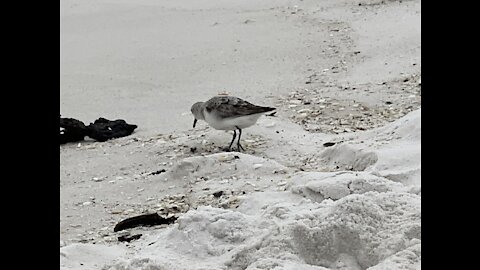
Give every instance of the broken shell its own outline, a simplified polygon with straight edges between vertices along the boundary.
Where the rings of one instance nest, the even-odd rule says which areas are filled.
[[[294,100],[290,100],[289,103],[292,104],[300,105],[302,102],[301,100],[296,99]]]
[[[253,167],[255,169],[257,169],[263,166],[263,164],[254,164]]]
[[[299,120],[302,120],[308,117],[308,114],[306,113],[302,113],[300,114],[295,117],[295,118]]]
[[[296,112],[300,114],[303,113],[309,113],[313,111],[310,109],[302,109]]]
[[[235,159],[234,155],[230,154],[224,154],[226,155],[222,155],[218,156],[217,160],[221,162],[228,161]]]
[[[92,180],[96,182],[99,182],[103,180],[105,178],[103,177],[93,177]]]

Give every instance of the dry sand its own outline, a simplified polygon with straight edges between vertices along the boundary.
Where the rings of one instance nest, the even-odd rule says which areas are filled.
[[[102,143],[91,141],[60,146],[60,246],[60,269],[400,269],[420,269],[421,252],[420,211],[421,190],[420,25],[421,1],[340,0],[266,1],[162,0],[83,1],[61,0],[61,114],[89,123],[98,118],[123,119],[140,127],[130,136]],[[191,104],[222,92],[241,97],[257,104],[278,107],[275,117],[263,117],[242,135],[246,152],[223,153],[220,148],[229,144],[231,133],[214,130],[202,123],[192,130]],[[141,227],[118,233],[112,231],[116,223],[131,216],[154,212],[179,216],[177,222],[169,226]],[[127,243],[117,242],[117,237],[126,233],[143,235],[140,239]],[[221,197],[212,196],[216,191],[224,191]],[[325,142],[335,142],[334,146],[324,147]]]

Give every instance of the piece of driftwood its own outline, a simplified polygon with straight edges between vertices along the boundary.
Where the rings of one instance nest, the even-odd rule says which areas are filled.
[[[213,195],[213,196],[218,198],[219,197],[223,195],[223,191],[216,191],[218,192],[214,192]]]
[[[125,220],[119,222],[114,228],[114,232],[136,227],[141,226],[152,226],[164,224],[170,224],[174,222],[178,218],[173,216],[169,218],[164,218],[155,213],[152,214],[145,214],[125,219]]]

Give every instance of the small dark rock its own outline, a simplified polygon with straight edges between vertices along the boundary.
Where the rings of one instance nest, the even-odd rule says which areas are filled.
[[[127,236],[120,236],[118,237],[118,241],[123,242],[131,242],[132,240],[136,240],[140,238],[143,235],[141,234],[135,234],[137,235]]]
[[[385,104],[387,105],[391,105],[393,103],[389,101],[386,101]]]
[[[151,173],[149,174],[153,175],[156,175],[167,171],[164,169],[162,169]]]
[[[195,153],[197,149],[196,147],[191,147],[190,150],[191,153]]]
[[[219,191],[214,193],[213,192],[213,196],[218,198],[219,197],[223,195],[223,191]]]
[[[333,142],[327,142],[322,145],[325,147],[329,147],[335,145],[335,143]]]

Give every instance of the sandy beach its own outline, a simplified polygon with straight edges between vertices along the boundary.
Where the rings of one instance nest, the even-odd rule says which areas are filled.
[[[61,30],[60,108],[62,116],[76,118],[87,124],[101,117],[124,120],[139,126],[132,135],[104,142],[90,140],[60,145],[60,269],[343,269],[421,269],[421,30],[421,1],[367,0],[273,0],[259,1],[195,0],[85,1],[61,0]],[[243,98],[253,103],[277,108],[276,115],[260,117],[256,125],[244,130],[242,137],[245,152],[225,152],[221,148],[229,145],[232,133],[213,129],[203,122],[192,128],[191,104],[224,93]],[[140,227],[114,233],[113,228],[121,220],[146,213],[177,217],[174,224]],[[129,242],[118,242],[119,236],[142,234],[140,238]]]

